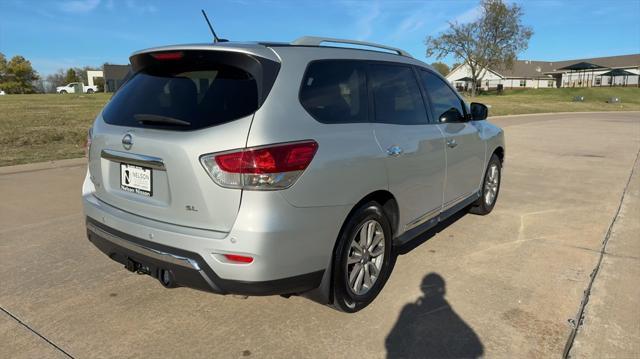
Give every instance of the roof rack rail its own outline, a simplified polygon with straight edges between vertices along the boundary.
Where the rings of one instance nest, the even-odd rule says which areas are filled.
[[[369,47],[382,49],[394,52],[402,56],[408,57],[412,57],[409,53],[401,49],[379,44],[361,41],[333,38],[329,38],[310,36],[304,36],[297,39],[290,43],[291,45],[306,46],[319,46],[323,43],[335,43],[356,45],[365,46]]]

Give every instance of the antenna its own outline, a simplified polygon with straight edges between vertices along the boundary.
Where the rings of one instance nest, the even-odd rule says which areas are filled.
[[[214,43],[221,42],[226,42],[229,40],[218,38],[212,26],[206,13],[202,8],[201,11],[207,23],[210,30],[213,35],[214,39]]]

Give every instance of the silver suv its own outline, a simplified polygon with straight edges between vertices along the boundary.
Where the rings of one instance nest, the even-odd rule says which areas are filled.
[[[467,104],[440,74],[401,50],[376,44],[305,36],[291,43],[222,43],[161,47],[136,52],[130,57],[133,75],[115,94],[95,120],[90,135],[88,172],[82,189],[88,239],[112,259],[125,265],[128,270],[153,276],[167,287],[189,287],[221,294],[256,295],[302,295],[346,312],[356,312],[372,302],[391,274],[396,250],[453,214],[464,209],[480,215],[491,212],[498,195],[504,150],[503,130],[487,122],[487,107],[478,103]]]

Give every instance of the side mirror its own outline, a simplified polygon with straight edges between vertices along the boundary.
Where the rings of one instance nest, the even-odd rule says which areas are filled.
[[[447,112],[442,113],[439,119],[440,123],[449,123],[464,122],[464,118],[460,112],[454,107],[453,107],[446,111]]]
[[[477,121],[486,120],[488,116],[488,108],[486,105],[479,103],[475,103],[475,102],[470,104],[471,116],[471,120],[473,121]]]

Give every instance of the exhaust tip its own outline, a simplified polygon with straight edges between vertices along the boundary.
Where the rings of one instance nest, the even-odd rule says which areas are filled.
[[[166,288],[171,288],[175,287],[175,280],[172,272],[168,270],[164,269],[160,269],[158,273],[158,279],[162,285]]]

